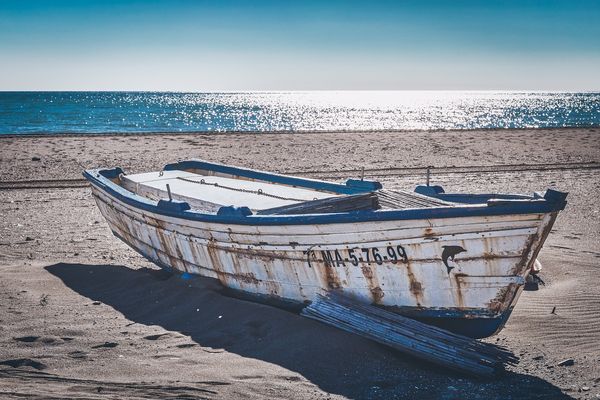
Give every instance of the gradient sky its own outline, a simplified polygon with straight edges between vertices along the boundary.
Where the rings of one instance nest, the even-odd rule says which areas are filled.
[[[359,89],[600,90],[600,0],[531,1],[527,0],[433,1],[310,1],[147,0],[143,1],[80,0],[16,1],[0,0],[0,90],[161,90],[184,91]]]

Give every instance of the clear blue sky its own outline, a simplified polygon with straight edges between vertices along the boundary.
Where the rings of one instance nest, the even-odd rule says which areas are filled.
[[[0,0],[0,90],[172,90],[177,91],[359,89],[449,89],[600,90],[600,0],[527,1],[461,0],[433,1],[423,0],[401,1],[288,1],[168,0],[124,1]]]

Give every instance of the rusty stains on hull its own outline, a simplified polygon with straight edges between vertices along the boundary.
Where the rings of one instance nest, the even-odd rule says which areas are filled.
[[[514,269],[511,272],[516,275],[521,275],[528,272],[531,268],[553,226],[559,212],[554,212],[542,219],[542,224],[537,232],[529,238],[525,246],[520,262],[516,264]],[[543,220],[548,219],[545,224]]]
[[[177,253],[178,251],[176,244],[173,247],[169,241],[169,238],[165,236],[164,230],[158,227],[155,231],[157,239],[159,242],[159,248],[164,249],[164,254],[168,259],[170,265],[176,268],[181,265],[178,259],[172,255],[174,249]]]
[[[274,297],[283,297],[280,293],[281,288],[277,283],[276,276],[272,270],[271,266],[267,263],[263,261],[262,265],[268,278],[262,283],[264,283],[269,296]]]
[[[372,270],[377,267],[361,263],[360,266],[361,271],[367,282],[368,289],[371,295],[374,304],[379,304],[385,295],[384,291],[383,291],[377,278],[376,271]]]
[[[417,279],[412,269],[411,262],[407,261],[405,263],[409,285],[409,290],[415,300],[417,306],[420,307],[423,302],[423,287],[421,283]]]
[[[254,273],[250,271],[244,271],[244,268],[241,266],[237,257],[230,257],[233,270],[233,276],[237,279],[243,283],[257,286],[260,282],[256,277]]]
[[[465,303],[464,301],[462,279],[465,275],[463,274],[454,274],[453,276],[456,284],[455,286],[456,288],[456,304],[458,309],[462,309],[465,308]]]
[[[211,262],[211,264],[217,275],[218,279],[223,285],[228,286],[227,277],[226,271],[221,263],[219,255],[217,254],[217,250],[214,245],[214,241],[210,241],[206,248],[208,254]]]
[[[329,289],[338,289],[342,286],[335,266],[331,262],[326,260],[325,262],[320,264],[318,267],[321,273],[323,279]]]
[[[235,272],[237,273],[233,274],[235,278],[247,284],[251,284],[256,285],[260,283],[260,281],[256,278],[254,274],[250,272],[245,273],[239,272]]]
[[[500,288],[495,298],[491,300],[488,304],[488,308],[493,312],[500,313],[510,307],[512,303],[514,297],[519,289],[519,285],[512,283],[506,287]]]
[[[437,234],[433,231],[432,227],[426,227],[424,231],[423,236],[426,239],[434,239]]]

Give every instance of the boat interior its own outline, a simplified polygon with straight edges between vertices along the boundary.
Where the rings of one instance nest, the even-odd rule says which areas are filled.
[[[152,200],[171,199],[188,203],[191,209],[205,213],[218,213],[222,207],[248,207],[253,214],[266,215],[330,213],[366,210],[419,208],[452,206],[456,203],[449,202],[413,192],[384,190],[378,182],[358,180],[350,183],[350,179],[345,185],[273,174],[261,173],[256,176],[245,176],[208,169],[170,167],[160,171],[129,175],[121,174],[113,181],[129,191]]]

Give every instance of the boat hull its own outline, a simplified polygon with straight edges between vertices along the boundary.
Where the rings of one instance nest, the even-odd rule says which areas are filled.
[[[92,183],[92,190],[99,208],[114,234],[145,257],[161,267],[217,279],[226,287],[262,301],[302,305],[311,301],[318,292],[335,290],[361,301],[376,305],[474,337],[490,336],[502,328],[520,294],[527,276],[558,212],[405,220],[349,222],[345,223],[275,225],[242,225],[191,220],[157,213],[133,206]]]

